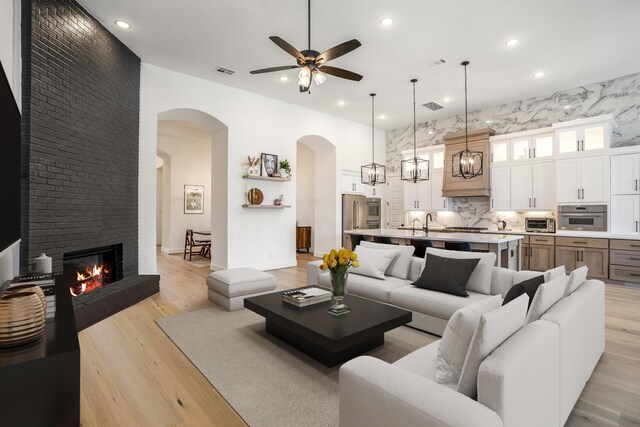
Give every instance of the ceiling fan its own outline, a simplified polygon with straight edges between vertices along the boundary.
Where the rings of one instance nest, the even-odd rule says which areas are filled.
[[[341,78],[355,81],[359,81],[364,77],[356,73],[340,68],[325,65],[325,63],[344,55],[358,48],[361,44],[358,40],[353,39],[333,47],[321,53],[311,49],[310,33],[311,25],[311,15],[310,6],[311,0],[308,0],[308,49],[300,51],[278,36],[273,36],[269,37],[273,42],[296,59],[298,65],[282,66],[256,70],[249,72],[252,74],[258,74],[300,68],[298,84],[300,92],[305,92],[309,91],[313,79],[317,85],[321,85],[326,79],[326,74],[332,75]]]

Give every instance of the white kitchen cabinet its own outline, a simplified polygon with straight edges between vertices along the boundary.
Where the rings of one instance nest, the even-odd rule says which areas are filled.
[[[421,181],[417,183],[413,183],[404,181],[404,209],[409,211],[424,210],[431,210],[431,180],[426,181]]]
[[[513,165],[512,164],[510,172],[511,182],[511,210],[518,211],[527,211],[533,209],[532,182],[532,165],[528,162],[527,164]]]
[[[510,142],[512,156],[511,160],[513,163],[538,160],[547,160],[553,158],[553,146],[554,136],[552,132],[544,132],[546,133],[527,135],[511,139]]]
[[[365,196],[368,198],[382,198],[384,193],[384,184],[377,184],[376,186],[364,185],[365,192]]]
[[[603,116],[594,118],[580,119],[569,122],[554,124],[557,129],[556,136],[558,143],[558,156],[569,156],[579,154],[594,154],[608,150],[610,145],[611,131],[611,116]]]
[[[503,164],[509,162],[509,156],[508,152],[509,146],[509,140],[491,141],[490,150],[490,164]]]
[[[542,210],[544,211],[556,209],[556,195],[555,191],[556,173],[556,169],[555,162],[551,161],[552,162],[546,162],[534,163],[532,166],[532,186],[533,208],[535,210]]]
[[[609,175],[608,156],[594,156],[592,157],[578,157],[556,160],[556,199],[558,203],[608,202]]]
[[[511,165],[511,210],[518,211],[547,210],[555,210],[556,206],[555,187],[555,163],[553,162],[546,162]]]
[[[447,210],[447,198],[442,196],[442,192],[444,173],[444,165],[445,163],[443,146],[436,146],[418,150],[418,156],[429,160],[430,168],[429,180],[421,181],[417,183],[403,182],[404,190],[404,210],[407,211]],[[403,151],[403,155],[407,158],[413,156],[413,151]]]
[[[613,195],[611,198],[611,233],[615,235],[640,235],[640,196],[634,195]]]
[[[640,194],[640,154],[627,154],[611,156],[611,195],[621,195]]]
[[[432,172],[431,179],[431,210],[438,211],[443,211],[448,210],[448,198],[442,196],[442,191],[444,176],[444,171],[442,170]]]
[[[492,166],[490,171],[491,175],[491,191],[490,208],[494,211],[507,211],[511,210],[510,178],[510,166],[506,165],[501,166]]]
[[[365,186],[361,182],[360,174],[355,171],[343,170],[342,177],[342,186],[341,184],[342,193],[352,194],[356,194],[365,195]]]

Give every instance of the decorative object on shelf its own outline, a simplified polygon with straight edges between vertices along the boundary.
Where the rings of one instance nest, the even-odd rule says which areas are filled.
[[[261,153],[261,176],[276,177],[278,172],[278,156],[273,154]]]
[[[264,196],[261,190],[257,188],[253,188],[248,191],[248,200],[251,205],[261,205],[264,199]]]
[[[259,157],[247,156],[249,166],[247,170],[247,176],[260,176],[260,169],[258,166],[260,162],[260,158]]]
[[[359,266],[357,254],[341,247],[337,252],[334,248],[327,254],[323,254],[323,263],[319,266],[322,271],[329,270],[331,279],[331,287],[333,303],[329,309],[329,312],[336,315],[347,313],[350,309],[342,302],[347,291],[348,271],[352,265],[355,269]]]
[[[204,186],[200,185],[184,185],[184,214],[204,214]]]
[[[411,82],[413,86],[413,157],[401,161],[401,180],[413,183],[417,183],[425,180],[429,180],[429,161],[421,158],[417,157],[416,139],[416,113],[415,90],[415,85],[418,79],[412,79]]]
[[[279,196],[281,197],[275,199],[274,201],[274,205],[277,206],[283,206],[285,205],[284,200],[284,196],[283,194]]]
[[[300,51],[281,38],[276,36],[268,37],[278,46],[296,59],[298,65],[282,66],[256,70],[249,72],[252,74],[259,74],[286,70],[300,68],[298,76],[299,92],[306,92],[310,91],[312,80],[312,76],[317,85],[321,85],[326,79],[326,74],[332,75],[341,78],[356,81],[360,81],[362,76],[353,72],[339,68],[323,65],[329,61],[335,59],[348,53],[361,46],[361,43],[355,39],[342,43],[322,53],[311,49],[311,1],[308,0],[308,49]]]
[[[41,253],[38,257],[34,259],[33,267],[33,271],[39,273],[47,274],[52,272],[52,258],[47,256],[45,253]]]
[[[361,183],[367,185],[375,186],[377,184],[382,184],[386,183],[386,167],[383,165],[375,163],[375,144],[374,109],[374,101],[375,93],[371,93],[372,109],[372,158],[372,162],[373,163],[361,166]]]
[[[288,160],[284,159],[284,160],[280,161],[279,165],[280,167],[280,175],[283,179],[284,178],[290,179],[292,176],[292,169],[290,164]],[[284,174],[283,176],[283,172],[287,175],[285,176]]]
[[[45,328],[46,303],[44,294],[41,288],[37,285],[19,285],[7,289],[0,299],[0,348],[13,347],[30,343],[40,338]]]
[[[483,174],[483,153],[478,151],[470,151],[468,148],[468,113],[467,90],[467,66],[469,65],[469,61],[464,61],[460,64],[464,66],[465,84],[465,149],[453,155],[452,160],[452,176],[457,177],[461,177],[465,179],[470,179]]]

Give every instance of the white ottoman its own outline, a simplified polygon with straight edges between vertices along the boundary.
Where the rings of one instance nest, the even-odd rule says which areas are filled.
[[[243,300],[247,297],[269,293],[275,290],[277,283],[276,277],[269,273],[251,268],[238,268],[214,272],[209,275],[206,282],[209,288],[208,295],[210,300],[230,311],[237,310],[243,308]]]

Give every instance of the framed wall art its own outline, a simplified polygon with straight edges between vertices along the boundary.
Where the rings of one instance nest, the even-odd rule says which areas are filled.
[[[273,177],[278,171],[278,156],[273,154],[261,153],[261,175],[266,176]]]
[[[200,185],[184,185],[184,214],[204,214],[204,186]]]

